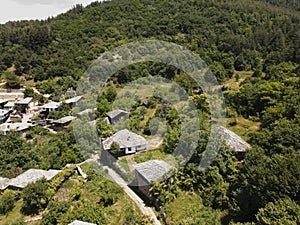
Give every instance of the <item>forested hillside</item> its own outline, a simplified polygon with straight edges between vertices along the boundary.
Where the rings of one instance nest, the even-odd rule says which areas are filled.
[[[198,166],[204,151],[208,130],[202,133],[204,141],[200,143],[189,163],[171,178],[152,187],[150,193],[161,202],[163,207],[159,214],[161,220],[168,224],[300,224],[300,43],[300,5],[299,1],[269,0],[181,0],[114,0],[109,2],[95,2],[85,8],[79,4],[66,13],[43,21],[31,21],[11,22],[0,26],[0,65],[1,79],[15,86],[35,87],[43,94],[52,94],[52,100],[57,100],[70,87],[76,88],[77,83],[91,63],[97,59],[100,54],[115,47],[137,40],[154,39],[173,42],[186,47],[201,57],[209,66],[216,76],[222,87],[226,102],[229,129],[236,131],[251,144],[252,148],[247,152],[242,160],[238,160],[233,150],[224,144],[218,156],[211,166],[204,171],[199,171]],[[32,166],[46,169],[53,168],[60,168],[67,163],[75,163],[82,159],[71,133],[46,136],[40,128],[28,134],[27,141],[31,136],[38,137],[34,142],[25,141],[14,135],[0,138],[0,163],[1,175],[11,177]],[[100,98],[96,114],[100,119],[110,108],[117,92],[124,84],[140,77],[161,75],[176,82],[186,89],[202,114],[209,118],[203,93],[193,92],[194,84],[186,75],[173,68],[156,63],[139,63],[124,69],[116,74],[104,95]],[[165,113],[158,111],[156,115],[163,117],[171,124],[163,146],[163,152],[168,153],[174,149],[174,140],[178,140],[179,132],[173,108]],[[131,119],[133,130],[147,133],[147,129],[141,130],[144,125]],[[99,133],[110,133],[110,128],[102,124],[98,125]],[[132,118],[139,119],[141,112],[136,111]],[[42,155],[49,155],[50,162],[44,159]],[[180,204],[186,203],[188,210]],[[47,143],[55,143],[48,148]],[[52,224],[46,221],[41,224]],[[62,217],[62,212],[56,217]]]

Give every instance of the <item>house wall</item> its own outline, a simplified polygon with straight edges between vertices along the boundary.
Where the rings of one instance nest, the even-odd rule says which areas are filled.
[[[110,123],[113,124],[117,123],[120,119],[123,119],[121,118],[127,115],[126,113],[120,113],[120,114],[113,118],[109,118]]]
[[[132,154],[136,152],[136,150],[137,152],[136,147],[131,147],[133,148],[125,148],[125,154]]]
[[[129,147],[122,149],[125,153],[126,154],[131,154],[135,153],[139,151],[145,150],[146,149],[146,145],[140,145],[142,146],[137,146],[129,148]]]
[[[146,145],[140,145],[142,146],[137,146],[136,149],[137,151],[141,151],[146,149]]]

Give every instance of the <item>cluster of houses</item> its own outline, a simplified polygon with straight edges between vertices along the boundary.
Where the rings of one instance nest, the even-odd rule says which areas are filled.
[[[74,107],[83,98],[79,95],[61,102],[49,102],[40,106],[35,102],[33,98],[22,98],[20,94],[19,99],[0,99],[0,121],[5,121],[9,119],[9,122],[6,122],[0,125],[0,132],[5,134],[11,130],[22,131],[27,129],[35,125],[27,115],[33,111],[39,113],[49,113],[57,110],[62,103],[68,104],[70,107]],[[158,160],[151,160],[146,162],[134,165],[135,173],[135,179],[132,185],[137,187],[137,192],[154,202],[156,204],[155,200],[149,195],[150,184],[161,179],[164,175],[170,171],[172,167],[164,161]],[[145,138],[124,128],[123,130],[118,131],[102,142],[103,150],[109,152],[113,143],[117,143],[118,144],[123,155],[132,154],[146,150],[147,142]],[[15,189],[22,189],[30,183],[34,182],[44,177],[48,180],[50,180],[57,174],[61,172],[58,170],[51,170],[47,171],[31,169],[13,179],[0,178],[0,192],[8,188]],[[243,154],[246,150],[250,148],[250,145],[237,135],[224,127],[219,127],[219,130],[222,135],[223,140],[239,154]],[[93,113],[93,109],[87,109],[76,114],[76,116],[66,116],[57,120],[52,120],[50,123],[55,127],[60,128],[64,128],[75,119],[87,113]],[[105,121],[110,124],[115,124],[123,118],[127,116],[129,113],[123,110],[114,110],[106,114]],[[90,224],[79,221],[75,221],[69,225],[87,225]],[[12,113],[14,108],[18,113]]]
[[[40,121],[33,121],[32,118],[33,118],[41,113],[46,114],[57,110],[63,103],[73,107],[82,99],[82,96],[76,96],[72,98],[59,102],[50,101],[46,104],[40,105],[38,101],[31,97],[24,98],[24,94],[20,92],[10,93],[4,93],[0,92],[0,133],[6,135],[10,131],[20,131],[22,132],[27,130],[34,126],[39,125],[45,125],[47,121],[52,124],[54,128],[61,128],[69,124],[76,117],[65,117],[58,120]]]

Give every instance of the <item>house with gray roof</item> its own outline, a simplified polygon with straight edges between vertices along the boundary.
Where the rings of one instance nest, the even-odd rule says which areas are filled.
[[[59,119],[55,120],[53,120],[52,123],[53,124],[56,126],[60,126],[61,127],[66,126],[71,123],[75,118],[76,120],[76,117],[72,116],[66,116]]]
[[[64,102],[70,106],[71,107],[75,107],[78,103],[83,97],[81,96],[75,96],[75,97],[68,99],[67,98]]]
[[[9,183],[10,179],[6,178],[4,178],[0,177],[0,191],[4,191],[9,185]]]
[[[133,190],[144,197],[146,204],[154,205],[158,210],[160,206],[160,203],[150,195],[149,191],[150,187],[150,184],[154,182],[159,181],[163,179],[164,175],[170,171],[172,167],[167,163],[165,161],[159,160],[150,160],[145,162],[134,165],[135,171],[135,178],[133,182],[129,185],[133,188]]]
[[[49,181],[50,180],[55,176],[61,172],[61,170],[48,170],[48,171],[37,169],[30,169],[25,172],[14,178],[9,181],[8,188],[15,189],[21,189],[25,188],[28,184],[36,182],[36,181],[41,179],[44,178]]]
[[[61,104],[60,102],[50,102],[42,106],[42,112],[48,113],[54,111],[56,111]]]
[[[110,123],[113,124],[117,123],[118,121],[130,113],[126,112],[128,111],[120,110],[115,110],[111,111],[107,113],[106,114]]]
[[[8,102],[4,105],[4,109],[10,111],[12,111],[15,105],[15,103],[13,102]]]
[[[117,143],[120,147],[121,151],[123,151],[125,155],[126,154],[130,154],[135,153],[139,151],[145,150],[147,142],[145,138],[126,129],[119,131],[113,135],[109,138],[102,142],[104,150],[110,150],[112,143]]]
[[[222,135],[222,139],[226,142],[226,144],[232,148],[237,152],[245,152],[246,150],[251,148],[251,146],[239,136],[233,132],[222,126],[221,125],[218,129],[221,135]]]
[[[74,221],[73,222],[68,224],[69,225],[97,225],[97,224],[80,221],[76,220]]]
[[[17,102],[16,105],[18,106],[18,110],[23,113],[26,113],[29,108],[30,108],[29,104],[33,101],[33,98],[32,97],[29,97],[22,99]]]

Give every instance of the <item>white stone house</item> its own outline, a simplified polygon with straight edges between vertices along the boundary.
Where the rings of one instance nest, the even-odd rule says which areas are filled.
[[[125,154],[132,154],[146,149],[146,146],[147,142],[145,138],[126,129],[119,131],[113,135],[109,138],[102,142],[103,146],[105,150],[110,150],[111,146],[113,142],[117,143],[120,147],[121,151]]]

